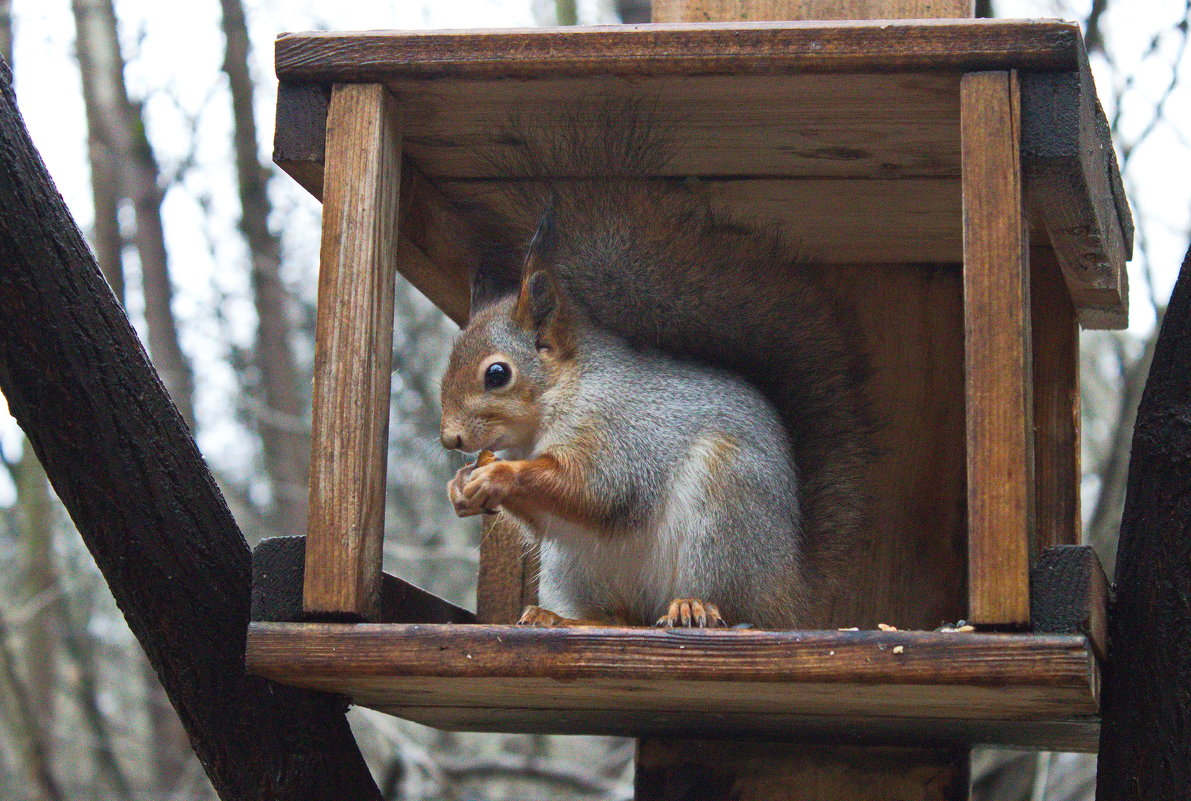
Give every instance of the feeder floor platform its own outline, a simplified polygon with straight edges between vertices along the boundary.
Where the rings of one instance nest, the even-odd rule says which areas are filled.
[[[749,736],[850,742],[992,744],[1093,752],[1097,745],[1099,668],[1088,639],[1081,635],[852,631],[669,630],[630,628],[533,628],[470,624],[382,624],[252,623],[248,639],[248,667],[252,673],[287,684],[346,695],[355,703],[438,728],[457,730],[624,735]]]

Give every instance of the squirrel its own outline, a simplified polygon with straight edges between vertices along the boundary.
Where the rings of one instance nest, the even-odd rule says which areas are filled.
[[[519,520],[541,547],[540,607],[528,607],[519,622],[536,626],[587,623],[680,626],[752,625],[764,628],[804,628],[825,617],[842,563],[862,546],[866,503],[862,473],[871,458],[871,423],[863,388],[867,371],[850,316],[777,232],[743,225],[717,212],[682,186],[656,179],[672,152],[649,114],[634,104],[573,116],[553,140],[525,140],[501,170],[535,179],[515,182],[503,215],[473,214],[487,246],[473,278],[472,318],[455,345],[442,386],[442,444],[466,452],[500,450],[505,458],[462,467],[447,488],[458,515],[503,510]]]

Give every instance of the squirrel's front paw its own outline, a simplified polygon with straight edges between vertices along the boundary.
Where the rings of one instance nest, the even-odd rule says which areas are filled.
[[[667,613],[660,617],[654,625],[658,627],[672,628],[676,627],[693,628],[722,627],[727,625],[716,605],[699,599],[675,599],[670,604]]]
[[[482,466],[473,467],[464,475],[465,468],[459,472],[449,486],[449,492],[456,514],[461,517],[487,513],[494,513],[512,489],[515,476],[514,469],[505,461],[494,461]]]

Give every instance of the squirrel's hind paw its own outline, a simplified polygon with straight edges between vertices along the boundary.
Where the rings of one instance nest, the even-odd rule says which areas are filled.
[[[679,627],[690,628],[708,628],[723,627],[727,625],[718,608],[715,604],[698,599],[675,599],[670,603],[667,613],[660,617],[654,625],[658,627],[671,628]]]

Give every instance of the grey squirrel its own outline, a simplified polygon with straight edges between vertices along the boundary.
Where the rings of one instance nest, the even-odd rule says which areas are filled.
[[[538,626],[586,622],[673,626],[750,624],[766,628],[804,628],[823,616],[841,560],[856,552],[864,532],[863,471],[870,457],[870,427],[863,390],[864,366],[847,314],[776,232],[756,230],[724,218],[682,188],[653,179],[669,153],[666,142],[640,110],[630,107],[571,122],[565,135],[548,145],[529,141],[503,169],[540,179],[520,183],[512,219],[476,218],[494,243],[473,280],[473,317],[456,343],[442,387],[442,443],[447,448],[502,451],[505,457],[466,466],[447,487],[460,516],[502,509],[519,519],[542,549],[541,607],[528,607],[521,622]],[[538,218],[529,245],[524,232],[535,214]]]

